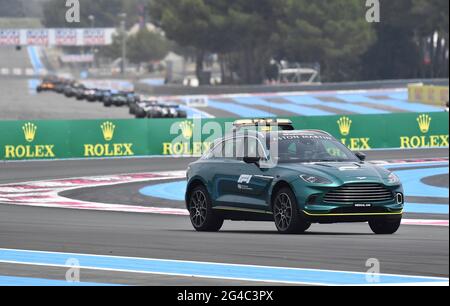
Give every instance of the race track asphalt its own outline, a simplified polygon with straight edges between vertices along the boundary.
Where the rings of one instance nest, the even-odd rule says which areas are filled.
[[[134,118],[128,112],[128,108],[124,107],[120,108],[114,107],[106,108],[100,103],[91,103],[67,98],[63,95],[59,95],[55,93],[45,93],[37,94],[33,92],[31,84],[39,82],[39,78],[30,77],[30,78],[0,75],[0,120],[37,120],[56,119],[60,120],[71,119],[121,119]],[[26,47],[18,51],[13,47],[0,47],[0,70],[4,68],[11,70],[18,68],[32,68]]]
[[[218,233],[194,233],[188,217],[129,213],[89,211],[13,206],[0,204],[0,248],[33,250],[165,259],[185,260],[287,267],[310,268],[366,272],[366,259],[376,258],[381,262],[381,273],[449,277],[449,227],[403,226],[395,236],[377,236],[372,234],[367,224],[313,225],[308,234],[290,236],[278,235],[272,223],[226,222],[222,231]],[[0,183],[20,182],[35,180],[109,174],[177,170],[183,170],[192,159],[141,158],[137,159],[52,161],[0,163]],[[262,284],[249,282],[129,273],[82,270],[81,275],[83,281],[137,285],[239,285]],[[0,275],[22,276],[51,279],[64,279],[66,269],[8,264],[0,264]],[[368,160],[385,160],[448,157],[448,149],[393,151],[368,151]]]

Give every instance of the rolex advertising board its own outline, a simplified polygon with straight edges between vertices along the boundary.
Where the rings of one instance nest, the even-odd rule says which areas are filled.
[[[70,140],[70,122],[66,121],[4,121],[0,123],[0,133],[1,155],[1,160],[16,160],[39,159],[46,159],[69,158],[73,157],[71,153],[68,149],[68,145]]]
[[[70,150],[75,157],[90,158],[127,157],[148,155],[148,142],[152,138],[147,132],[147,122],[144,120],[91,120],[87,121],[72,122],[71,127],[71,133]]]
[[[26,121],[0,121],[0,152],[2,160],[51,159],[80,158],[98,158],[148,156],[199,156],[209,148],[213,142],[231,130],[233,119],[204,119],[200,120],[178,119],[153,119],[149,120],[125,119],[120,120]],[[316,117],[290,117],[296,129],[317,129],[327,131],[353,151],[386,148],[413,148],[448,147],[448,128],[449,118],[447,113],[399,113],[401,114],[332,116]]]

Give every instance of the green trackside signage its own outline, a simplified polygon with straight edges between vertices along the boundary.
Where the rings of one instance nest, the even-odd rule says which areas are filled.
[[[234,119],[208,119],[200,120],[161,119],[143,120],[132,119],[128,120],[84,120],[62,121],[0,121],[0,160],[54,159],[77,158],[97,158],[147,156],[174,156],[199,155],[210,147],[212,143],[230,129]],[[329,132],[352,150],[366,150],[380,148],[414,148],[449,147],[449,135],[448,130],[449,118],[447,113],[403,113],[399,114],[365,115],[310,117],[290,117],[297,129],[321,129]]]
[[[329,132],[352,150],[365,150],[383,148],[400,148],[405,149],[416,148],[445,147],[449,147],[449,134],[448,130],[449,118],[448,113],[441,112],[439,113],[407,113],[376,115],[363,115],[345,116],[296,118],[292,118],[294,124],[297,129],[321,129]]]

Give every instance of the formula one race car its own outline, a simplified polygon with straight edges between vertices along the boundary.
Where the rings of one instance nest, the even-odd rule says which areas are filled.
[[[179,105],[173,104],[162,103],[158,103],[158,104],[152,106],[146,109],[147,117],[148,118],[187,118],[187,113],[184,111],[180,109]]]
[[[118,107],[123,106],[128,104],[128,100],[127,93],[121,92],[114,94],[111,95],[110,100],[111,104]]]
[[[187,118],[187,111],[181,110],[179,105],[175,104],[162,103],[155,100],[146,100],[146,101],[134,103],[130,105],[130,113],[135,114],[136,119],[137,118]]]
[[[89,89],[85,91],[84,96],[85,94],[85,99],[89,102],[95,102],[97,99],[97,89]]]
[[[67,79],[59,78],[55,76],[48,76],[44,78],[43,79],[41,83],[41,84],[37,86],[36,91],[39,93],[45,91],[54,91],[58,93],[63,93],[64,91],[65,86],[71,83],[72,81]]]
[[[75,94],[76,99],[79,100],[88,100],[89,102],[93,102],[93,98],[96,90],[84,87],[79,87],[81,88],[76,89]]]
[[[69,98],[76,96],[78,90],[83,90],[86,88],[82,84],[74,82],[74,83],[67,85],[66,86],[64,90],[64,95]]]
[[[274,221],[279,233],[303,233],[314,223],[368,222],[373,232],[377,234],[393,234],[400,228],[404,204],[404,195],[402,185],[398,177],[387,170],[365,162],[365,155],[361,153],[354,153],[326,132],[315,130],[299,130],[279,129],[273,124],[263,124],[258,120],[259,125],[254,129],[236,127],[232,134],[221,139],[199,160],[189,165],[187,172],[188,184],[185,200],[192,224],[197,231],[218,231],[225,220]]]
[[[63,94],[66,87],[66,86],[70,84],[70,81],[68,80],[60,80],[62,81],[57,81],[55,84],[54,90],[56,93]]]
[[[45,91],[53,91],[55,88],[55,84],[52,82],[48,81],[44,81],[39,85],[37,86],[36,91],[39,93]]]
[[[97,91],[98,100],[99,102],[108,103],[108,102],[112,95],[112,91],[110,90],[99,90],[101,91]]]
[[[127,99],[127,104],[129,105],[135,103],[136,103],[140,100],[140,96],[133,92],[126,92],[125,95]]]
[[[149,97],[141,96],[137,101],[129,103],[129,113],[133,115],[136,115],[137,112],[140,112],[140,116],[137,118],[141,118],[145,117],[145,111],[143,111],[143,109],[146,105],[155,104],[159,101],[155,100],[151,99],[153,98],[147,98]]]
[[[102,89],[95,89],[94,100],[95,101],[99,102],[103,102],[104,97],[110,94],[110,90]]]

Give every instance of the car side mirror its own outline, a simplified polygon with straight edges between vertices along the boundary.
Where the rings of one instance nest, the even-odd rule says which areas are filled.
[[[357,158],[361,161],[365,161],[366,159],[366,155],[364,153],[360,152],[356,152],[355,154]]]
[[[243,158],[243,161],[248,164],[254,164],[258,166],[259,168],[259,163],[261,159],[258,157],[248,157],[248,156]]]

